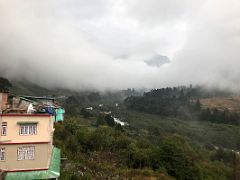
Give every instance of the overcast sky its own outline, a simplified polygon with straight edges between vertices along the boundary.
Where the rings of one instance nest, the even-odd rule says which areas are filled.
[[[88,0],[5,0],[0,0],[0,74],[11,79],[25,79],[49,87],[61,87],[75,89],[84,89],[88,88],[101,89],[122,89],[130,87],[139,88],[156,88],[175,85],[204,84],[210,86],[230,87],[240,91],[240,0]],[[160,66],[150,66],[144,62],[158,55],[169,56],[170,63]]]

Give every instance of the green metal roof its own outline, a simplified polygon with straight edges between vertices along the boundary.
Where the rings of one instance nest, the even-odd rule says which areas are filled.
[[[18,122],[16,123],[21,125],[22,124],[38,124],[40,122],[36,121],[20,121]]]
[[[48,171],[48,176],[49,174],[48,178],[56,178],[60,176],[60,165],[61,153],[60,149],[56,148],[54,148],[53,151],[51,160],[50,165]]]
[[[48,170],[38,171],[20,172],[10,172],[6,174],[5,180],[26,180],[39,179],[43,179],[58,178],[60,175],[60,158],[61,154],[60,149],[56,148],[54,148],[52,154],[50,165]]]

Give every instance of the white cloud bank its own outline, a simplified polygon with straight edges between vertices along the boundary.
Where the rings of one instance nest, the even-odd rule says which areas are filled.
[[[88,88],[101,89],[119,89],[131,87],[139,87],[156,88],[164,86],[196,83],[225,87],[230,87],[236,90],[240,90],[240,59],[240,1],[236,0],[181,0],[171,0],[167,1],[159,0],[94,0],[90,1],[78,0],[27,0],[23,1],[17,0],[0,0],[0,74],[13,79],[25,79],[42,85],[75,89],[84,89]],[[158,68],[148,66],[143,62],[156,54],[168,55],[172,62]]]

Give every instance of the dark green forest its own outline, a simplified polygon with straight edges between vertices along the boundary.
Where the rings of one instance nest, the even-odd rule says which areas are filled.
[[[239,124],[240,117],[238,113],[234,112],[229,112],[227,109],[222,111],[214,108],[215,109],[206,108],[202,108],[199,99],[205,97],[224,96],[231,95],[226,92],[216,91],[211,93],[209,92],[205,92],[201,91],[200,87],[195,88],[179,87],[175,87],[173,88],[165,88],[152,90],[146,93],[142,96],[131,96],[125,99],[125,103],[128,109],[132,109],[137,111],[160,115],[162,116],[175,117],[182,119],[190,120],[207,121],[216,123],[235,124]]]

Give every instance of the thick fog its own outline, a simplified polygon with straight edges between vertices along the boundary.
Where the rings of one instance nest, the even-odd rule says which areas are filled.
[[[0,0],[0,75],[10,79],[27,80],[44,86],[75,89],[121,89],[130,87],[139,88],[156,88],[166,86],[196,84],[201,84],[209,86],[230,87],[235,90],[240,90],[240,0],[234,0],[130,0],[93,0],[89,1],[81,0]],[[152,61],[153,57],[166,57],[170,58],[170,62],[159,65],[158,60],[154,60],[157,66],[149,65],[148,61]]]

